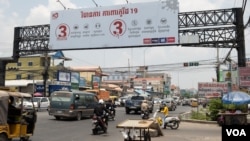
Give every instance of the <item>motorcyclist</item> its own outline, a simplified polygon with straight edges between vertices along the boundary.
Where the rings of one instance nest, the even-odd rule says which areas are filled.
[[[166,104],[167,103],[163,103],[163,107],[161,111],[159,112],[163,113],[163,118],[162,116],[163,122],[163,124],[162,124],[165,130],[164,123],[165,125],[165,119],[169,114],[169,110]]]
[[[99,121],[100,120],[102,124],[103,125],[101,125],[103,129],[107,129],[108,123],[107,117],[104,115],[109,112],[108,111],[105,106],[104,103],[103,99],[100,99],[98,103],[94,109],[94,113],[97,117]],[[103,117],[105,120],[106,121],[103,121]]]
[[[149,106],[147,100],[143,100],[141,106],[141,111],[142,113],[149,112]]]
[[[110,100],[109,98],[108,103],[106,103],[106,109],[108,109],[112,111],[113,111],[114,116],[115,116],[116,110],[115,109],[116,107],[111,98]]]

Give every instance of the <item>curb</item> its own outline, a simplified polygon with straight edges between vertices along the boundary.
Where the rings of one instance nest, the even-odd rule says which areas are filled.
[[[190,119],[190,113],[192,112],[186,112],[181,114],[180,113],[181,118],[181,122],[187,122],[196,123],[211,124],[217,124],[217,122],[216,121],[212,121],[200,120]]]
[[[217,124],[217,122],[215,121],[210,121],[200,120],[186,119],[182,119],[181,122],[186,122],[197,123],[210,124]]]

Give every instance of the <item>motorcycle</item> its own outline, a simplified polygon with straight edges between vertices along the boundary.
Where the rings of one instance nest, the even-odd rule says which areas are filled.
[[[107,124],[106,122],[108,114],[107,112],[105,115],[101,117],[99,116],[94,115],[92,118],[92,124],[94,127],[92,130],[93,135],[96,135],[100,133],[101,132],[106,133],[107,131]]]
[[[141,118],[144,119],[149,119],[149,111],[147,110],[145,111],[141,111]]]
[[[160,126],[162,126],[163,123],[163,128],[166,129],[166,127],[170,127],[172,129],[178,129],[179,127],[180,122],[181,122],[180,118],[176,116],[176,117],[171,116],[165,117],[164,122],[163,121],[161,117],[159,116],[157,116],[157,112],[160,112],[158,111],[155,112],[153,117]]]
[[[166,129],[166,127],[170,127],[172,129],[178,129],[179,127],[180,121],[179,117],[175,116],[177,117],[165,117],[164,121],[165,119],[164,123],[163,128]]]
[[[108,108],[109,112],[108,119],[111,120],[115,120],[115,116],[114,109],[111,108],[113,107],[110,107]]]

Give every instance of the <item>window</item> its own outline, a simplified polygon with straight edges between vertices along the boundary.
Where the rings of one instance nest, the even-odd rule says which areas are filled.
[[[17,66],[21,66],[22,64],[23,63],[19,62],[18,61]]]
[[[19,74],[17,74],[16,77],[17,80],[20,80],[21,79],[21,75]]]
[[[57,77],[57,72],[53,72],[53,79],[56,79]]]
[[[33,62],[28,62],[28,66],[33,66]]]
[[[27,76],[27,80],[32,80],[33,79],[33,75],[32,74],[28,74]]]

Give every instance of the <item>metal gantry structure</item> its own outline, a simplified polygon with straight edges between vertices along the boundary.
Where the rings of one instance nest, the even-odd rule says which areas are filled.
[[[185,47],[192,47],[215,48],[232,48],[237,50],[238,54],[238,67],[244,67],[246,66],[244,30],[243,16],[243,12],[242,8],[234,8],[230,9],[224,9],[204,11],[187,12],[179,13],[178,18],[179,36],[194,35],[199,35],[199,43],[183,43],[179,45]],[[49,52],[53,52],[57,50],[51,50],[49,46],[50,27],[49,23],[45,25],[28,26],[20,27],[16,27],[14,33],[14,39],[13,54],[12,59],[0,59],[0,69],[1,73],[0,82],[0,86],[4,86],[5,78],[5,67],[8,62],[17,62],[20,56],[24,56],[36,54],[45,54]],[[110,49],[108,48],[91,48],[94,49]],[[124,47],[115,47],[117,50]],[[135,48],[138,46],[133,46],[129,48]],[[47,79],[46,75],[44,78]]]

